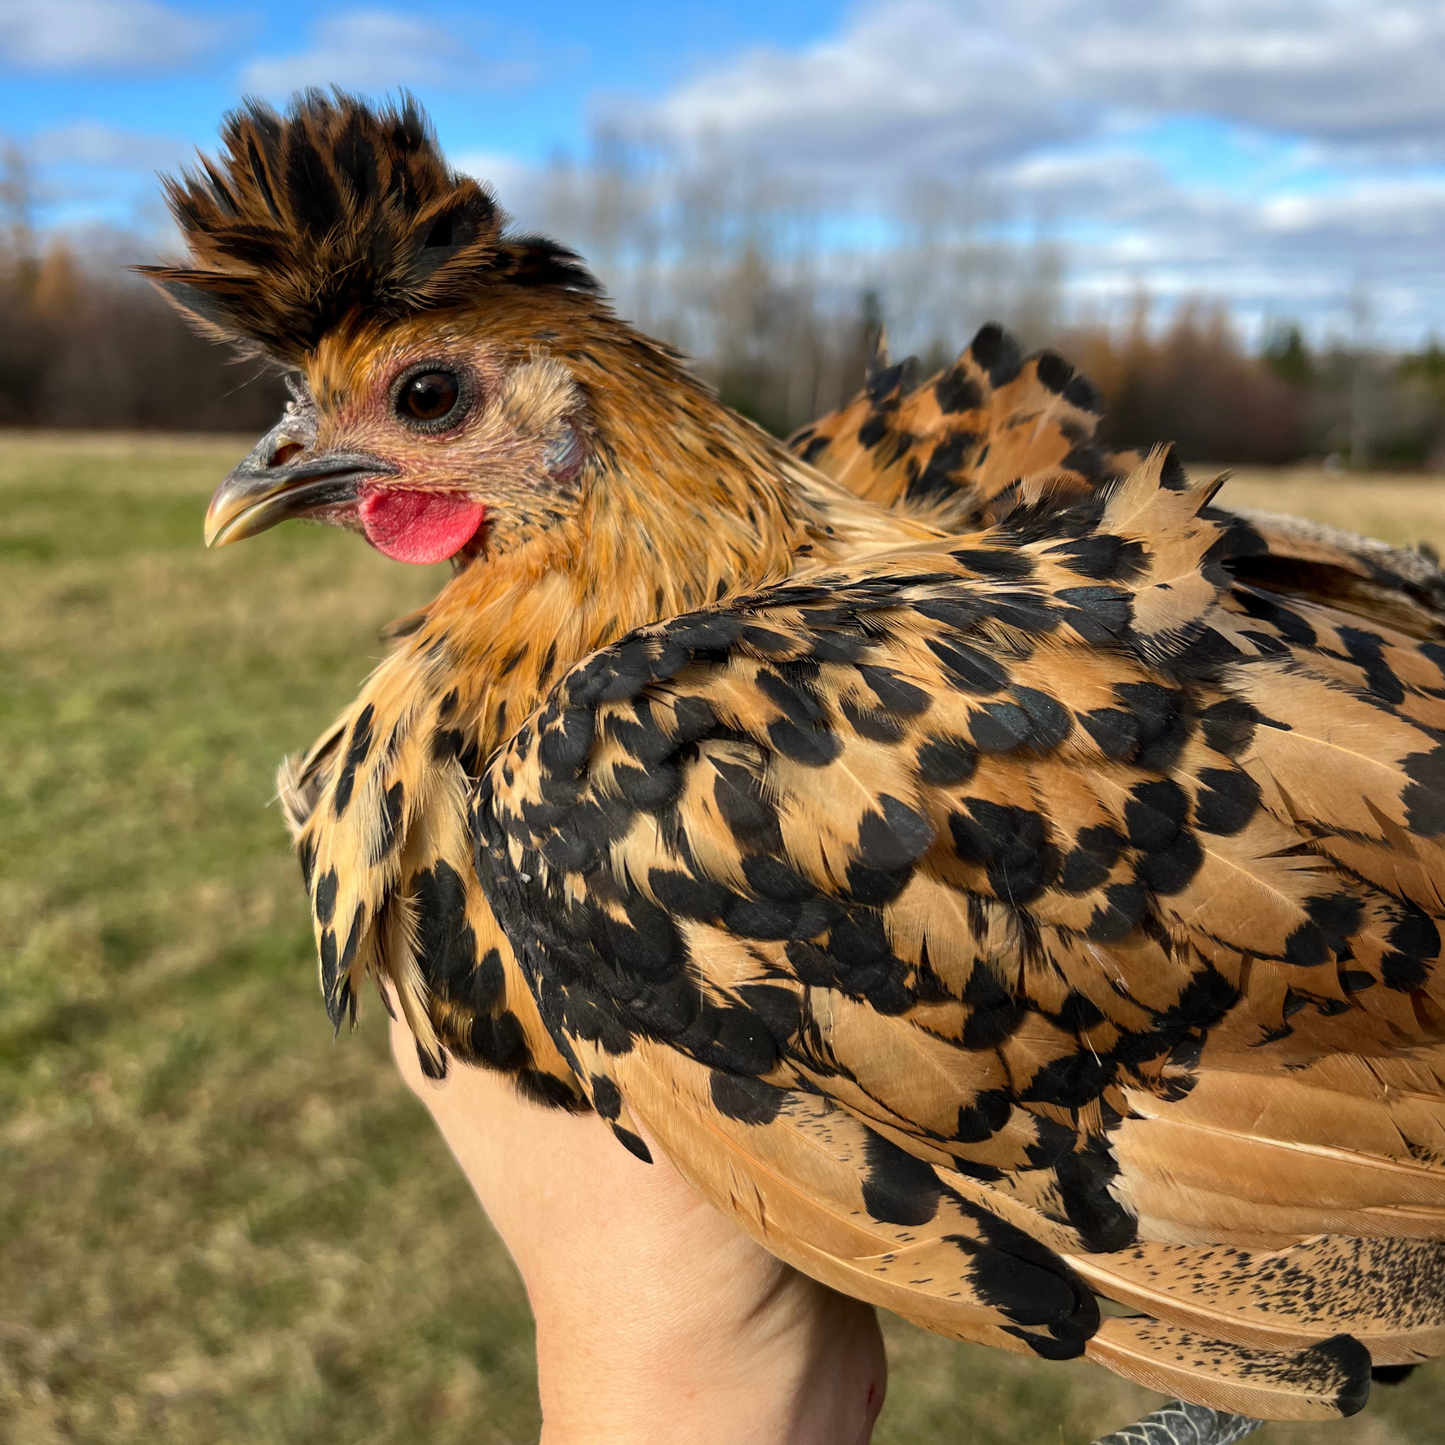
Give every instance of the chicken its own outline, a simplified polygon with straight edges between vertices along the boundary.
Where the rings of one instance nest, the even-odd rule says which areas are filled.
[[[223,155],[168,188],[193,264],[148,272],[198,324],[291,370],[292,405],[212,499],[206,538],[219,545],[298,516],[355,529],[392,558],[455,563],[436,600],[392,629],[394,647],[332,729],[279,779],[314,915],[323,994],[334,1025],[353,1015],[365,975],[387,981],[433,1077],[460,1063],[507,1071],[533,1100],[596,1113],[642,1159],[653,1138],[701,1193],[777,1256],[830,1285],[948,1336],[1049,1359],[1085,1357],[1191,1402],[1261,1418],[1327,1418],[1359,1409],[1375,1366],[1405,1366],[1445,1350],[1445,973],[1440,964],[1445,858],[1445,581],[1427,559],[1300,523],[1222,511],[1168,449],[1111,457],[1093,442],[1099,403],[1087,382],[1051,352],[1027,358],[994,326],[927,384],[880,356],[858,401],[782,446],[721,405],[670,350],[615,318],[578,258],[547,240],[511,234],[488,191],[447,169],[421,114],[308,94],[283,118],[256,104],[226,120]]]

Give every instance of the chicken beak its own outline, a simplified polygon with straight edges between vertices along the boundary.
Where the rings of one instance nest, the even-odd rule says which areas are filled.
[[[207,547],[223,546],[258,534],[289,518],[344,513],[356,505],[361,484],[370,479],[398,474],[395,467],[368,453],[338,451],[311,453],[315,433],[308,417],[288,410],[287,416],[262,438],[248,456],[229,473],[213,495],[206,514],[204,536]]]

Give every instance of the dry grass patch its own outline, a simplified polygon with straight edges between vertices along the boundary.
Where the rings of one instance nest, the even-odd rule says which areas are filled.
[[[1410,548],[1423,541],[1445,553],[1445,477],[1373,474],[1345,477],[1315,469],[1292,468],[1273,471],[1246,468],[1235,470],[1219,495],[1222,503],[1302,516]],[[1207,469],[1197,468],[1198,474],[1207,474]]]

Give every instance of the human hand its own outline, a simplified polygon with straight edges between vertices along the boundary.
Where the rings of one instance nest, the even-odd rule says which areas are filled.
[[[573,1116],[523,1101],[501,1075],[454,1065],[441,1083],[423,1077],[407,1025],[392,1024],[393,1050],[404,1078],[428,1108],[521,1271],[535,1317],[544,1445],[866,1445],[883,1401],[887,1362],[873,1309],[812,1281],[767,1253],[695,1192],[649,1139],[655,1163],[647,1165],[623,1149],[595,1116]]]

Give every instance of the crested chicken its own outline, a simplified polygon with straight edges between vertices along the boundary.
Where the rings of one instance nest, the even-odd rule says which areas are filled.
[[[616,317],[578,257],[541,237],[514,234],[486,188],[447,169],[421,113],[308,94],[283,117],[257,103],[227,118],[221,155],[168,185],[191,263],[148,273],[197,324],[286,368],[293,402],[210,503],[207,541],[229,543],[298,516],[352,529],[398,561],[454,564],[436,600],[392,628],[393,649],[310,753],[283,765],[279,785],[314,913],[322,992],[333,1023],[354,1015],[364,977],[386,981],[432,1077],[460,1065],[502,1070],[534,1101],[597,1114],[635,1155],[656,1141],[696,1189],[775,1255],[828,1285],[948,1336],[1048,1359],[1084,1357],[1185,1400],[1258,1418],[1325,1418],[1361,1408],[1375,1367],[1403,1367],[1445,1351],[1445,579],[1425,557],[1287,519],[1223,510],[1167,448],[1121,456],[1096,445],[1097,394],[1054,353],[1026,357],[994,326],[933,379],[878,356],[856,401],[782,445],[722,405],[673,352]]]

